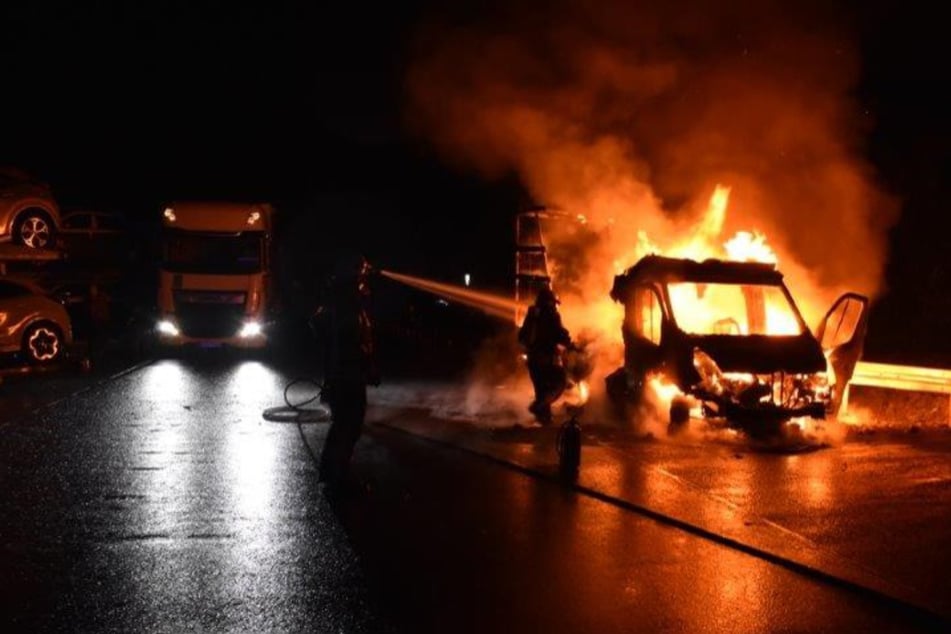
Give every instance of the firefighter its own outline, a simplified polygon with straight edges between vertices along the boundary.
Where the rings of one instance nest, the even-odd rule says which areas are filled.
[[[379,374],[377,370],[372,329],[368,308],[370,292],[369,285],[369,265],[362,255],[347,255],[338,259],[330,284],[328,301],[318,311],[324,343],[324,384],[321,398],[330,406],[331,424],[320,458],[319,478],[332,491],[336,491],[345,480],[354,448],[362,431],[367,404],[367,385],[379,385]]]
[[[567,375],[561,359],[561,347],[574,348],[569,333],[563,326],[557,309],[558,299],[551,289],[544,287],[539,292],[533,305],[529,308],[518,334],[519,343],[525,348],[528,369],[534,389],[535,397],[528,409],[539,423],[548,424],[552,422],[551,404],[561,396],[567,385]]]

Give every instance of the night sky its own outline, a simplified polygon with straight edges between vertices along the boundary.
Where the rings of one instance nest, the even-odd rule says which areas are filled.
[[[134,204],[170,195],[174,197],[219,193],[242,197],[302,199],[316,191],[364,187],[384,174],[383,156],[396,143],[400,44],[412,16],[384,13],[354,4],[328,10],[313,3],[268,3],[241,9],[234,3],[144,3],[27,4],[4,22],[3,62],[6,85],[15,87],[18,97],[4,100],[5,155],[44,172],[62,196],[86,204]]]
[[[371,256],[409,272],[459,274],[470,269],[492,287],[507,284],[511,270],[511,215],[526,200],[514,178],[489,182],[449,166],[402,125],[403,81],[415,27],[432,10],[421,0],[398,3],[260,2],[245,8],[237,2],[144,2],[6,3],[0,11],[0,59],[3,89],[0,110],[0,163],[22,166],[50,182],[62,206],[110,209],[145,217],[168,200],[191,197],[264,199],[319,220],[306,225],[315,232],[363,243]],[[951,302],[951,258],[947,253],[949,138],[945,29],[934,10],[912,2],[863,3],[842,4],[842,10],[856,26],[863,68],[858,97],[874,122],[867,152],[887,189],[903,200],[902,218],[893,230],[888,279],[890,290],[876,309],[869,349],[883,357],[897,352],[923,359],[942,347],[946,356]]]

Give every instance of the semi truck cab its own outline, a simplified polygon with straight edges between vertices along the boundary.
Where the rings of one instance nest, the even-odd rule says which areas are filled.
[[[273,302],[273,286],[271,270],[274,208],[268,203],[203,202],[180,202],[166,206],[162,212],[162,239],[158,286],[158,320],[156,326],[160,343],[168,347],[194,344],[204,347],[264,348],[268,340],[268,323]]]

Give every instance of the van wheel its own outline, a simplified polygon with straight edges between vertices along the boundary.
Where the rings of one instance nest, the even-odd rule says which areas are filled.
[[[32,209],[20,214],[16,221],[13,233],[13,239],[16,244],[39,249],[52,247],[55,229],[49,216],[43,211]]]
[[[53,363],[61,359],[64,354],[64,340],[60,329],[52,323],[41,322],[30,326],[25,332],[23,338],[22,351],[28,361],[33,364],[40,365],[45,365]]]

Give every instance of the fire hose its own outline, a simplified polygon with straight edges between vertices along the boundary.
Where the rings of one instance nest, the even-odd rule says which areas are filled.
[[[322,384],[315,380],[307,377],[296,377],[285,386],[283,393],[284,406],[276,406],[265,409],[262,414],[265,419],[272,422],[295,423],[306,423],[329,422],[330,418],[329,409],[321,404],[316,407],[306,407],[319,400],[323,391]],[[311,385],[314,391],[313,395],[293,402],[290,395],[293,387],[298,385]]]
[[[318,464],[319,460],[303,432],[303,423],[330,422],[330,410],[321,404],[317,407],[305,407],[319,400],[323,391],[322,383],[307,377],[298,377],[291,380],[284,388],[283,395],[285,405],[267,408],[261,413],[264,419],[272,422],[296,424],[301,440],[314,463]],[[290,397],[291,388],[300,384],[310,385],[314,390],[314,395],[299,401],[292,401]]]

